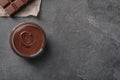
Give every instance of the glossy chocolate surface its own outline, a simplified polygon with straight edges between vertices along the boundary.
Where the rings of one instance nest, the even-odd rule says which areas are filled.
[[[10,42],[12,47],[15,52],[21,56],[26,57],[33,57],[41,53],[45,45],[46,41],[44,31],[37,25],[33,23],[23,23],[19,25],[14,28],[11,34],[10,38]]]

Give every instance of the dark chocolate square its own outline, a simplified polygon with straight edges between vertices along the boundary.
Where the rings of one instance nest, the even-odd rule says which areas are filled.
[[[3,8],[4,7],[8,4],[11,3],[7,0],[0,0],[0,4]]]
[[[15,0],[13,3],[15,4],[17,8],[19,8],[23,6],[24,4],[25,3],[21,0]]]
[[[10,15],[11,15],[16,11],[14,7],[10,4],[9,6],[5,8],[5,11]]]

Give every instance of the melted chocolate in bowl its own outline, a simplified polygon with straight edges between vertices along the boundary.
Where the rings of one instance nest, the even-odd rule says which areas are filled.
[[[43,29],[42,29],[37,25],[33,23],[23,23],[21,24],[20,24],[14,28],[11,34],[10,39],[11,46],[14,51],[21,56],[26,57],[34,57],[43,52],[43,50],[45,46],[46,40],[45,35]]]

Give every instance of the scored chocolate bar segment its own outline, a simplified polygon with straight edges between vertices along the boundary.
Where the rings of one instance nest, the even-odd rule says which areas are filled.
[[[11,5],[9,5],[9,6],[5,8],[5,11],[10,15],[11,15],[16,12],[15,8]]]
[[[9,1],[7,0],[0,0],[0,4],[3,8],[4,7],[8,4],[9,4]]]
[[[19,10],[20,10],[20,8],[24,6],[24,5],[28,3],[28,0],[0,0],[0,4],[5,10],[9,15],[11,15],[15,13]]]

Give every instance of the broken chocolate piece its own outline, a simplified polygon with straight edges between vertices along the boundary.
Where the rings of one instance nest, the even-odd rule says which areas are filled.
[[[28,3],[28,0],[0,0],[0,4],[5,10],[9,15],[12,15],[18,11],[24,6],[26,6],[24,5]]]

